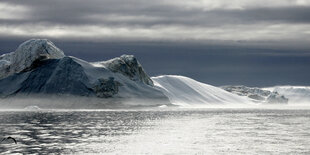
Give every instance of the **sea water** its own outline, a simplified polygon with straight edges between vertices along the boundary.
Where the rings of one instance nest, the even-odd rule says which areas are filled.
[[[61,154],[154,154],[273,154],[310,154],[310,110],[288,110],[256,109],[175,109],[171,110],[167,109],[154,109],[150,110],[105,110],[89,111],[85,110],[71,111],[58,110],[28,111],[0,111],[0,136],[5,137],[11,136],[17,140],[17,144],[3,141],[0,145],[0,153],[7,154],[15,153],[18,154],[46,154],[50,153]]]

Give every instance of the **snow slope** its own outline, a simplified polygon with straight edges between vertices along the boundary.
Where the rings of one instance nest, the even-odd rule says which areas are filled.
[[[218,104],[254,104],[249,98],[236,95],[214,86],[202,83],[194,80],[187,77],[174,75],[162,75],[164,76],[152,77],[152,79],[155,85],[161,88],[164,93],[169,99],[172,104],[184,106],[195,105]]]
[[[273,87],[263,88],[263,89],[271,91],[275,91],[289,99],[288,103],[291,104],[310,104],[310,86],[277,86]]]

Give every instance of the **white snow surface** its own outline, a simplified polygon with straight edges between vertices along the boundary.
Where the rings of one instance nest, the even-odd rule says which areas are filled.
[[[288,102],[290,104],[310,104],[310,86],[276,86],[272,87],[264,88],[263,89],[271,91],[275,91],[289,99]]]
[[[199,82],[187,77],[175,75],[162,75],[164,76],[152,77],[154,83],[157,87],[161,88],[164,93],[169,99],[171,103],[176,105],[183,106],[190,106],[194,105],[201,106],[205,105],[224,104],[254,104],[248,97],[235,95],[235,94],[228,92],[220,88],[210,85]]]
[[[64,57],[65,56],[63,52],[63,51],[58,48],[50,41],[46,39],[33,39],[26,41],[19,46],[16,50],[16,51],[6,54],[1,55],[0,58],[0,79],[11,75],[15,73],[17,73],[31,66],[35,60],[44,58],[45,59],[59,59]]]

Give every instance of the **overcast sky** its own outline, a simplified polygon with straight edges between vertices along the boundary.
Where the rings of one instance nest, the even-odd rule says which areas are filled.
[[[32,38],[48,38],[65,51],[68,55],[73,55],[91,61],[104,60],[122,54],[135,54],[150,75],[171,74],[179,74],[189,76],[200,81],[216,85],[239,84],[262,86],[283,84],[302,85],[310,85],[310,75],[309,71],[310,65],[310,0],[195,0],[185,1],[177,0],[173,1],[161,0],[148,1],[143,0],[15,0],[0,0],[0,53],[11,52],[23,41]]]

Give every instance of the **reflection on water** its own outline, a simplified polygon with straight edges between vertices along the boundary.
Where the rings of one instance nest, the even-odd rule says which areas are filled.
[[[15,137],[19,144],[0,144],[0,153],[20,153],[27,154],[36,153],[45,154],[50,153],[73,154],[95,153],[126,154],[250,154],[310,154],[310,110],[229,110],[225,109],[199,110],[175,110],[125,111],[38,111],[34,112],[28,111],[0,111],[0,137],[10,136]]]

